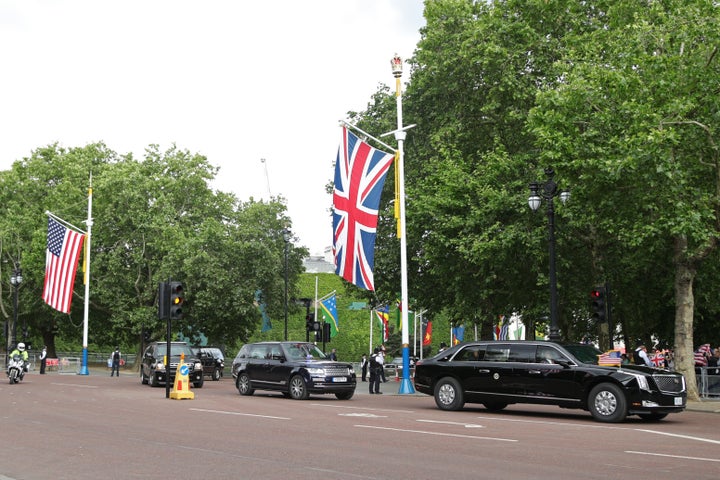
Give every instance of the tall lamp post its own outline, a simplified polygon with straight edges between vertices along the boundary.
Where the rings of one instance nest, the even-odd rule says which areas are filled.
[[[289,229],[283,229],[283,238],[285,242],[284,257],[284,279],[285,283],[284,288],[284,340],[287,341],[288,339],[288,257],[289,243],[291,236]]]
[[[19,287],[23,280],[22,273],[18,263],[11,276],[10,282],[13,287],[14,291],[13,296],[13,304],[14,310],[13,314],[12,337],[12,345],[15,346],[17,345],[17,328],[18,306],[18,291]],[[26,336],[26,330],[25,334],[24,341]]]
[[[555,171],[551,168],[546,168],[545,173],[548,178],[544,183],[536,182],[532,182],[529,186],[531,194],[528,199],[528,204],[533,211],[537,211],[543,198],[547,201],[547,208],[549,239],[549,262],[550,302],[550,321],[551,319],[549,339],[552,341],[560,341],[559,326],[556,269],[555,236],[554,211],[554,198],[559,196],[564,205],[570,197],[570,192],[566,190],[559,191],[557,183],[553,179]]]

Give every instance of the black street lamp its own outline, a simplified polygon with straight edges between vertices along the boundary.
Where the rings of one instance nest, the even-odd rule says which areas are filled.
[[[553,198],[559,196],[564,205],[570,197],[570,192],[566,190],[559,191],[558,186],[553,179],[555,171],[551,168],[546,168],[545,173],[548,177],[547,181],[541,184],[540,182],[532,182],[529,187],[531,193],[528,199],[528,204],[533,211],[537,211],[540,206],[542,199],[547,200],[547,208],[549,239],[549,267],[550,271],[549,275],[550,287],[550,321],[551,319],[549,339],[552,341],[560,341],[558,310],[555,243],[554,206]]]
[[[15,346],[17,345],[17,333],[18,301],[18,291],[19,287],[23,280],[21,268],[20,270],[19,264],[14,270],[10,278],[10,282],[13,287],[14,291],[13,301],[14,311],[13,315],[12,336],[12,345]],[[24,337],[24,341],[27,333],[25,328]]]
[[[291,236],[289,229],[283,229],[283,238],[285,242],[284,259],[284,278],[285,282],[284,295],[284,340],[287,341],[288,339],[288,257],[289,243]]]

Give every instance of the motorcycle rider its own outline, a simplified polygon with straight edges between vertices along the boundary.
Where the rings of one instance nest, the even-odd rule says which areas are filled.
[[[20,356],[24,362],[23,370],[26,372],[28,371],[28,353],[23,342],[21,342],[17,344],[17,347],[10,354],[9,358],[13,358],[16,355]]]

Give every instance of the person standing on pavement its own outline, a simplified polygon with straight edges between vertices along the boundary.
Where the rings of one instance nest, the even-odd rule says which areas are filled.
[[[330,353],[329,358],[332,361],[337,361],[337,357],[336,350],[337,349],[333,348]]]
[[[380,379],[383,383],[387,382],[384,369],[384,359],[386,350],[384,344],[382,344],[379,348],[378,354],[380,358],[379,364],[380,362],[379,371]]]
[[[111,374],[110,376],[112,377],[114,373],[119,377],[119,371],[121,355],[121,354],[117,345],[115,350],[112,354],[112,365]]]
[[[45,374],[46,365],[47,361],[47,348],[48,347],[44,346],[40,355],[40,374]]]
[[[375,348],[373,353],[370,358],[369,365],[370,373],[369,394],[381,394],[380,390],[380,386],[382,363],[381,364],[382,357],[379,348]]]
[[[647,349],[644,344],[640,344],[636,349],[634,358],[635,364],[640,365],[650,366],[650,367],[654,366],[650,360],[647,354]]]
[[[363,354],[361,358],[360,364],[362,376],[361,375],[362,382],[366,382],[367,380],[368,360],[366,354]]]

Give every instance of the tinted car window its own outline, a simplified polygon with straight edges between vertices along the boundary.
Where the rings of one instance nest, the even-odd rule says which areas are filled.
[[[558,363],[561,361],[568,361],[567,357],[560,352],[556,349],[548,346],[541,346],[543,345],[537,347],[537,351],[535,361],[537,363]]]
[[[536,348],[532,345],[522,344],[515,344],[511,346],[509,354],[509,361],[514,362],[522,362],[526,363],[535,361],[535,352]]]
[[[507,362],[509,357],[510,351],[510,346],[506,344],[501,344],[493,345],[495,344],[486,346],[485,361]]]
[[[250,354],[250,358],[257,359],[262,359],[266,358],[267,351],[267,347],[264,345],[254,345],[251,347]]]
[[[584,363],[598,365],[598,356],[603,353],[592,345],[562,345],[567,350],[581,362]]]
[[[484,359],[485,355],[485,350],[484,346],[473,345],[462,349],[457,353],[453,359],[453,361],[480,361]]]

